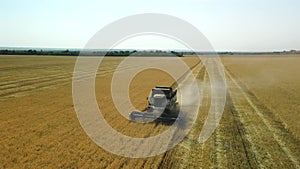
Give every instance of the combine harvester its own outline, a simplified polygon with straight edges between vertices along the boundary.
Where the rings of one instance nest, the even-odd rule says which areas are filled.
[[[172,87],[162,87],[158,86],[154,88],[153,88],[151,93],[147,99],[148,101],[148,107],[144,112],[140,112],[134,111],[129,114],[129,117],[131,121],[138,122],[150,122],[155,120],[158,121],[158,120],[163,121],[174,121],[177,119],[179,111],[178,109],[177,96],[177,90],[173,90]]]

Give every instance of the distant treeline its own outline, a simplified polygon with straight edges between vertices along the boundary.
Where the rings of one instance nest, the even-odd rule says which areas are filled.
[[[167,51],[157,50],[151,51],[147,51],[127,50],[119,50],[103,51],[99,51],[87,50],[81,51],[61,50],[46,50],[48,51],[40,50],[10,50],[4,49],[6,50],[0,50],[0,55],[43,55],[64,56],[77,56],[81,55],[86,56],[171,56],[169,57],[174,56],[183,57],[184,53],[185,52]]]
[[[176,56],[178,57],[182,57],[186,55],[216,55],[214,54],[222,55],[254,55],[275,54],[300,54],[300,51],[295,50],[276,52],[199,52],[183,51],[177,52],[179,51],[174,51],[152,50],[143,50],[145,51],[138,50],[140,51],[134,50],[109,50],[107,51],[103,50],[99,51],[93,50],[85,50],[81,51],[77,50],[35,50],[32,49],[28,50],[10,50],[6,49],[4,50],[0,50],[0,55],[42,55],[63,56],[77,56],[81,55],[86,56],[137,56],[135,57],[142,56],[152,56],[150,57],[159,56],[163,56],[172,57]]]
[[[135,50],[129,51],[118,50],[110,51],[90,51],[86,50],[88,51],[83,51],[79,54],[81,55],[90,56],[134,56],[132,57],[137,56],[135,57],[142,56],[153,56],[151,57],[160,56],[165,56],[172,57],[176,56],[179,57],[183,57],[184,55],[184,53],[183,52],[167,51],[156,50],[154,51],[139,51]]]
[[[37,50],[0,50],[0,54],[3,55],[49,55],[66,56],[77,56],[79,55],[79,51],[61,50],[63,51],[55,50],[51,51]]]

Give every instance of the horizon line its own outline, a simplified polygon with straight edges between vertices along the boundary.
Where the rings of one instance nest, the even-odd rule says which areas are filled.
[[[205,51],[196,51],[185,49],[131,49],[127,48],[113,49],[87,49],[72,47],[35,47],[17,46],[0,46],[0,50],[41,50],[46,49],[51,51],[51,50],[55,51],[60,50],[69,50],[73,51],[90,50],[97,50],[102,51],[100,50],[106,51],[104,50],[119,51],[135,51],[133,50],[140,51],[171,51],[190,52],[199,52],[208,53],[206,52],[213,53],[218,53],[222,52],[231,53],[259,53],[286,52],[299,52],[300,50],[298,49],[284,49],[264,50],[225,50]]]

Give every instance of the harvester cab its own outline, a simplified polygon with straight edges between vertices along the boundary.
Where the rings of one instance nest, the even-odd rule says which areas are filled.
[[[177,99],[176,94],[177,94],[177,90],[173,91],[174,90],[170,87],[156,87],[154,88],[153,88],[149,98],[148,99],[148,104],[150,108],[157,110],[165,110],[165,109],[169,110],[173,109],[176,103]]]
[[[173,90],[172,87],[164,87],[158,86],[154,88],[153,88],[148,98],[147,97],[148,103],[148,107],[145,112],[140,112],[134,111],[129,114],[130,120],[133,121],[137,121],[137,119],[142,119],[143,122],[145,122],[145,119],[152,121],[156,119],[163,120],[176,120],[177,116],[176,109],[177,111],[177,90]]]

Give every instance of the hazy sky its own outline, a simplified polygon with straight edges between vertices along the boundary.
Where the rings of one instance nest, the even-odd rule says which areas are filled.
[[[109,0],[105,1],[95,0],[26,0],[22,1],[18,0],[0,0],[0,46],[29,47],[82,48],[90,38],[92,36],[105,25],[123,17],[135,14],[144,13],[162,13],[172,15],[185,20],[197,27],[209,40],[216,50],[245,51],[260,51],[281,50],[300,49],[300,0],[184,0],[154,0],[150,1],[134,0]],[[126,48],[183,48],[180,44],[164,38],[147,36],[132,39],[125,42],[117,47]]]

